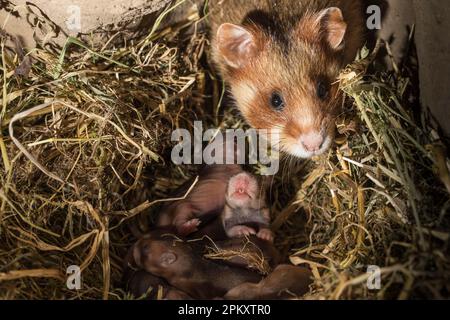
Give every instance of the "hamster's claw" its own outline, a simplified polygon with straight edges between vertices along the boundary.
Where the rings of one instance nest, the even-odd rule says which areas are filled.
[[[198,226],[202,223],[201,222],[199,219],[195,218],[196,219],[192,219],[184,223],[177,227],[177,229],[180,235],[185,236],[186,236],[197,231],[198,230]]]
[[[257,234],[257,237],[263,240],[270,241],[268,242],[273,242],[274,238],[273,232],[270,230],[266,228],[261,228]]]
[[[231,228],[228,232],[229,237],[238,237],[249,236],[257,233],[256,232],[253,228],[251,228],[247,226],[239,225]]]

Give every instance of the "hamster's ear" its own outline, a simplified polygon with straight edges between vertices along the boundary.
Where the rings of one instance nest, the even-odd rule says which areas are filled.
[[[175,253],[171,252],[164,252],[160,257],[160,263],[162,267],[168,267],[172,264],[177,260],[177,257]]]
[[[322,27],[325,32],[326,39],[332,49],[339,50],[343,48],[344,44],[344,39],[347,29],[347,25],[344,19],[342,12],[339,8],[335,7],[330,7],[320,12],[318,16],[317,21]]]
[[[243,68],[249,60],[258,54],[258,48],[255,37],[246,29],[240,26],[228,23],[224,23],[218,28],[216,39],[218,51],[228,65],[234,68]]]
[[[141,253],[139,248],[138,247],[137,242],[136,245],[135,243],[131,249],[134,262],[134,263],[137,267],[142,268]]]

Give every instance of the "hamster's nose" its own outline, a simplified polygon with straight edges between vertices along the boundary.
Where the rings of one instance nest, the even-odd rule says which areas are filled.
[[[307,151],[314,152],[318,151],[322,147],[324,140],[324,138],[322,134],[315,132],[311,132],[306,134],[301,137],[301,142]]]

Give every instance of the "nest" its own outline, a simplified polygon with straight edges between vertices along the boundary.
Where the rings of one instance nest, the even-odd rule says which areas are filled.
[[[223,101],[223,86],[206,62],[207,36],[200,26],[203,19],[193,10],[181,23],[162,28],[158,25],[173,7],[167,7],[145,37],[129,40],[119,32],[100,48],[70,37],[63,49],[37,48],[25,54],[18,48],[7,46],[11,36],[2,34],[1,45],[0,174],[0,299],[129,299],[129,295],[121,289],[122,260],[134,239],[127,224],[137,217],[153,220],[157,215],[161,202],[168,201],[176,188],[196,173],[196,166],[177,166],[171,162],[171,132],[178,128],[192,129],[194,120],[202,120],[204,128],[239,128],[245,125],[235,109]],[[413,109],[409,97],[413,87],[408,69],[395,67],[393,71],[373,71],[375,53],[363,52],[357,61],[343,72],[339,80],[346,98],[345,111],[337,121],[338,135],[335,147],[326,155],[311,161],[285,161],[279,174],[273,178],[270,188],[270,198],[277,247],[286,259],[297,265],[307,265],[312,269],[315,280],[306,299],[350,299],[449,298],[450,266],[448,259],[450,187],[449,164],[444,146],[424,113]],[[74,265],[81,267],[82,288],[74,291],[66,286],[66,269]],[[369,290],[367,283],[371,276],[367,271],[368,266],[379,266],[382,286],[377,290]]]

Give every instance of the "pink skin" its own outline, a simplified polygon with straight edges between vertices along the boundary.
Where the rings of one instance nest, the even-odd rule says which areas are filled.
[[[204,215],[217,214],[223,209],[228,181],[233,176],[243,171],[239,165],[210,165],[203,168],[199,173],[199,179],[189,194],[183,199],[170,202],[164,205],[158,220],[157,225],[163,227],[175,227],[178,234],[185,236],[197,231],[201,227],[200,222],[204,223]],[[177,190],[176,195],[177,198],[185,194],[192,185],[193,180],[187,182]]]
[[[181,236],[186,236],[194,232],[198,231],[198,228],[201,223],[201,222],[199,219],[195,218],[196,219],[192,219],[180,225],[177,225],[177,230]]]
[[[198,228],[201,222],[200,219],[196,218],[190,219],[186,221],[185,218],[191,216],[193,208],[189,203],[184,203],[178,207],[178,215],[174,218],[173,224],[176,228],[178,233],[182,236],[186,236],[198,230]]]
[[[233,227],[228,231],[230,237],[241,237],[248,236],[256,234],[256,231],[252,228],[242,225],[238,225]]]
[[[235,176],[230,179],[229,184],[229,198],[233,199],[233,203],[234,202],[239,205],[242,205],[254,198],[257,191],[257,184],[248,174],[244,172]]]
[[[242,173],[237,175],[230,180],[230,189],[231,197],[235,203],[240,205],[248,203],[254,197],[257,190],[257,185],[253,179],[246,173]],[[173,221],[176,227],[179,234],[183,236],[186,236],[197,231],[201,223],[199,219],[195,218],[187,221]],[[239,226],[238,230],[232,231],[238,236],[243,236],[257,233],[251,228],[243,226]],[[182,213],[193,209],[188,205],[184,207],[180,207],[179,212]],[[183,215],[179,213],[179,217],[183,217]]]
[[[257,234],[257,237],[263,240],[265,240],[273,243],[274,237],[272,231],[266,228],[261,228]]]
[[[232,237],[242,237],[246,236],[255,235],[259,238],[273,243],[274,237],[272,231],[266,228],[264,228],[260,229],[258,233],[252,228],[247,226],[241,225],[240,225],[232,227],[229,231],[229,235]]]

